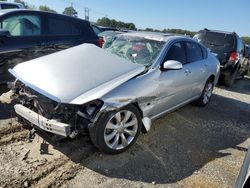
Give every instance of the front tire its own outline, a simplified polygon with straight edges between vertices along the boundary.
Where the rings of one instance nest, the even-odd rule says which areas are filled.
[[[124,152],[128,149],[134,144],[138,137],[140,133],[142,125],[141,117],[140,113],[137,108],[133,105],[129,105],[125,107],[116,111],[107,112],[100,117],[95,124],[92,125],[89,130],[91,139],[94,145],[100,150],[108,154],[116,154]]]
[[[212,79],[208,79],[203,90],[202,94],[198,100],[194,102],[196,103],[195,104],[199,105],[197,106],[202,106],[202,107],[207,105],[209,102],[211,98],[213,90],[214,84]]]

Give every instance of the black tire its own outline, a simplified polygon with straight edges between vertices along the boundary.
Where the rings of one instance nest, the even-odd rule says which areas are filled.
[[[129,105],[116,111],[113,111],[105,113],[98,118],[97,122],[90,126],[89,130],[90,136],[91,139],[93,144],[101,151],[108,154],[118,154],[123,152],[130,148],[135,142],[137,139],[141,131],[142,126],[142,122],[140,113],[137,108],[133,105]],[[130,143],[125,147],[121,149],[113,149],[108,146],[105,141],[104,136],[106,130],[105,129],[108,123],[114,115],[118,113],[118,112],[122,112],[124,111],[128,111],[132,112],[135,116],[136,117],[138,126],[137,125],[137,130],[136,134],[133,139],[131,143]]]
[[[203,90],[201,95],[200,98],[195,101],[195,104],[198,106],[204,107],[205,106],[208,104],[211,98],[212,92],[214,87],[214,83],[212,79],[208,79]],[[206,93],[209,86],[211,86],[211,95],[209,97],[207,95],[207,93]],[[208,99],[209,100],[205,100],[205,96],[206,97],[208,97]]]
[[[239,66],[234,72],[232,75],[225,75],[224,78],[224,85],[227,87],[231,87],[234,83],[237,77]]]

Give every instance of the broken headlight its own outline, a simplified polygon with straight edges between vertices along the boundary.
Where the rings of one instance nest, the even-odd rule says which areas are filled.
[[[92,120],[94,118],[101,108],[103,104],[104,103],[100,100],[95,100],[82,105],[67,104],[63,104],[59,105],[59,108],[57,109],[58,115],[61,115],[61,118],[59,119],[63,119],[67,121],[73,118],[76,114],[81,117],[88,120]]]

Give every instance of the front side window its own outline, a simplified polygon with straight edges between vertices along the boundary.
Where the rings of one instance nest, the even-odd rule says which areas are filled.
[[[166,42],[149,39],[142,37],[131,36],[121,35],[122,36],[117,36],[116,38],[109,47],[104,49],[114,54],[126,59],[135,63],[142,64],[146,66],[151,66],[154,61],[155,60],[162,49],[165,43]]]
[[[181,62],[183,64],[187,63],[186,62],[186,58],[185,49],[182,42],[178,42],[174,44],[173,44],[169,50],[165,59],[165,61],[169,60],[173,60]]]
[[[96,34],[97,35],[98,35],[103,32],[99,29],[99,28],[94,25],[91,25],[91,26],[93,30]]]
[[[199,61],[203,59],[203,57],[201,49],[199,45],[193,42],[185,42],[186,46],[187,59],[187,63],[189,63]]]
[[[2,21],[1,25],[1,29],[9,31],[12,36],[34,36],[41,35],[41,22],[40,17],[31,15],[21,15],[17,16],[12,16]]]
[[[80,35],[81,33],[80,29],[73,24],[72,22],[56,18],[49,18],[48,21],[48,35]]]

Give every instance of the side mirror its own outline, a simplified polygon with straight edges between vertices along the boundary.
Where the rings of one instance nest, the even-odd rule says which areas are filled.
[[[4,38],[8,37],[6,38],[11,37],[11,35],[9,31],[7,30],[0,30],[0,38]]]
[[[179,70],[183,68],[183,66],[181,62],[173,60],[169,60],[165,62],[164,62],[161,68],[163,70]]]

